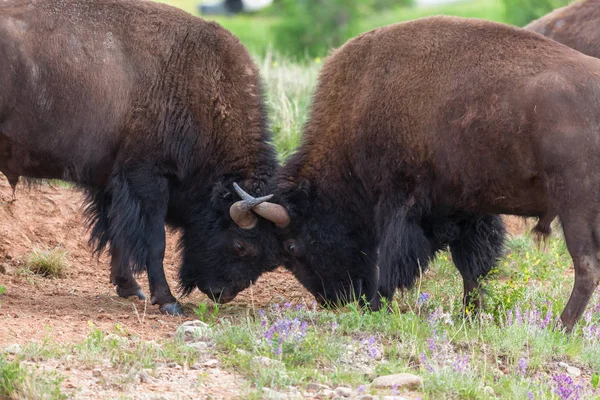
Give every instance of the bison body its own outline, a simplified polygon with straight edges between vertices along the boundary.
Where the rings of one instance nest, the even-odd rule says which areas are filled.
[[[160,305],[161,311],[176,314],[182,312],[166,281],[162,265],[165,248],[165,222],[182,230],[181,287],[186,294],[197,287],[217,301],[228,301],[257,278],[264,269],[276,268],[276,238],[270,234],[272,223],[262,218],[245,230],[232,220],[232,205],[239,200],[232,187],[235,181],[253,195],[263,195],[277,165],[269,140],[259,72],[240,41],[217,24],[204,21],[172,7],[151,2],[130,0],[42,0],[33,3],[11,0],[0,5],[0,123],[0,169],[14,185],[19,176],[34,178],[56,178],[77,183],[89,192],[88,212],[93,242],[99,251],[109,245],[112,258],[111,278],[121,296],[143,295],[131,272],[148,271],[152,302]]]
[[[525,26],[526,29],[536,32],[590,56],[600,58],[600,0],[581,0],[557,9]]]
[[[569,330],[582,313],[600,278],[600,267],[597,257],[600,247],[600,193],[600,61],[526,30],[490,22],[450,17],[432,17],[376,29],[350,40],[328,58],[322,69],[301,146],[278,175],[276,197],[289,211],[292,223],[281,233],[290,269],[311,292],[322,299],[335,301],[364,293],[376,303],[375,291],[391,299],[397,286],[411,285],[436,250],[448,244],[468,290],[474,286],[472,272],[487,272],[501,253],[504,232],[498,214],[539,217],[536,232],[548,235],[551,221],[559,215],[575,266],[575,287],[561,318]]]

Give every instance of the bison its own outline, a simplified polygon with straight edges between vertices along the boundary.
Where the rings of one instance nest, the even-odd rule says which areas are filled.
[[[551,221],[558,215],[575,268],[574,289],[560,319],[569,332],[583,312],[600,278],[600,112],[600,61],[525,29],[481,20],[442,16],[425,18],[379,28],[357,36],[332,53],[323,65],[301,146],[276,176],[275,201],[287,208],[291,222],[279,230],[288,267],[305,287],[322,301],[337,302],[363,295],[377,304],[378,295],[391,299],[397,286],[412,283],[440,245],[449,244],[456,265],[463,274],[466,290],[474,284],[466,271],[487,271],[501,252],[503,231],[498,214],[538,217],[535,231],[543,240],[550,232]]]
[[[218,302],[230,301],[264,271],[277,267],[278,244],[272,220],[280,224],[281,206],[268,202],[267,184],[278,165],[271,145],[259,71],[239,39],[217,24],[196,18],[176,8],[151,2],[131,0],[42,0],[31,3],[18,0],[8,0],[0,6],[0,169],[14,186],[19,178],[56,178],[76,183],[88,193],[87,215],[91,226],[91,242],[99,253],[108,246],[111,257],[111,279],[119,295],[145,297],[132,274],[147,271],[151,300],[163,313],[180,314],[184,311],[171,292],[164,273],[165,224],[181,230],[182,265],[178,274],[183,295],[197,288]]]
[[[600,58],[600,0],[583,0],[555,10],[548,14],[528,24],[525,28],[543,35],[590,56]]]

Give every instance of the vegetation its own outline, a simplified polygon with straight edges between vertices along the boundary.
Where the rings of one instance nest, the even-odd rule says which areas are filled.
[[[412,0],[354,0],[350,1],[332,0],[321,2],[321,8],[311,14],[307,13],[314,8],[314,0],[306,0],[300,1],[284,0],[282,9],[269,10],[258,15],[227,17],[206,17],[218,22],[237,36],[253,53],[262,58],[271,51],[282,54],[291,55],[298,61],[306,57],[325,57],[330,49],[326,45],[338,46],[347,40],[363,32],[385,25],[428,16],[441,14],[485,19],[501,22],[506,22],[505,8],[502,0],[464,0],[453,3],[422,7],[411,7]],[[197,14],[196,0],[156,0],[179,7],[193,14]],[[348,8],[340,15],[334,7],[338,3]],[[295,38],[290,32],[301,33]],[[341,22],[338,17],[344,15]],[[351,21],[345,18],[352,17]],[[285,32],[288,27],[291,31]]]
[[[504,0],[506,20],[510,23],[520,26],[525,26],[530,22],[544,15],[557,8],[562,7],[572,2],[574,0]]]
[[[29,272],[47,277],[56,278],[64,277],[65,273],[68,268],[68,253],[62,247],[48,248],[44,248],[35,246],[27,257],[25,263],[25,270]]]

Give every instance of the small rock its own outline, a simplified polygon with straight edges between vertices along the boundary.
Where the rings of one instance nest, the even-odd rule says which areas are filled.
[[[483,390],[484,392],[485,393],[490,396],[495,396],[495,392],[493,388],[489,386],[485,386]]]
[[[92,375],[97,378],[103,377],[102,376],[102,371],[99,369],[95,369],[92,371]]]
[[[335,393],[333,390],[329,389],[324,389],[315,397],[318,399],[330,399],[334,397]]]
[[[568,374],[572,376],[573,377],[577,377],[581,376],[581,371],[579,368],[575,367],[569,366],[566,370]]]
[[[285,368],[285,366],[281,361],[272,359],[264,356],[255,356],[257,357],[253,357],[252,361],[253,367],[257,369],[259,368],[268,367]]]
[[[206,323],[198,320],[194,321],[188,321],[179,326],[177,330],[177,336],[181,337],[184,341],[189,342],[195,342],[205,340],[210,337],[211,329]]]
[[[14,354],[12,355],[18,354],[21,352],[21,348],[19,344],[10,344],[5,348],[5,352],[9,354]]]
[[[138,380],[139,378],[140,383],[148,383],[150,379],[150,378],[149,374],[145,371],[140,371],[138,375]]]
[[[195,342],[197,343],[192,343],[187,345],[187,347],[191,348],[199,352],[205,352],[208,348],[208,344],[205,342]]]
[[[5,263],[1,263],[0,266],[0,273],[5,275],[9,267],[9,264]]]
[[[307,392],[312,393],[317,393],[323,390],[329,390],[330,388],[326,385],[321,384],[317,383],[311,383],[307,385]]]
[[[10,260],[14,259],[13,258],[12,255],[8,254],[6,254],[5,257],[5,259]]]
[[[569,367],[569,365],[567,363],[563,362],[559,362],[558,364],[561,368],[565,368],[565,369]]]
[[[170,363],[166,366],[168,366],[168,368],[181,369],[183,368],[178,364],[176,363]]]
[[[219,361],[215,359],[211,359],[202,364],[204,368],[215,368],[219,365]]]
[[[195,370],[201,370],[202,368],[202,366],[198,363],[194,363],[190,368],[190,369]]]
[[[343,387],[337,387],[334,392],[338,396],[345,397],[349,397],[352,395],[353,391],[351,388]]]
[[[275,400],[282,400],[287,399],[287,395],[280,393],[277,392],[269,388],[264,388],[262,389],[266,399]]]
[[[381,376],[375,379],[372,383],[373,386],[377,388],[390,388],[394,386],[398,388],[417,389],[422,385],[422,379],[418,376],[412,374],[406,373],[401,373],[399,374],[389,375],[385,376]]]
[[[364,396],[360,397],[360,400],[376,400],[380,397],[377,396],[369,395],[362,395]]]
[[[248,355],[251,353],[243,349],[237,348],[236,351],[238,354],[243,355]]]

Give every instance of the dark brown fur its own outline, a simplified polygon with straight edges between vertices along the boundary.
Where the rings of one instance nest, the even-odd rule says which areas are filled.
[[[557,9],[546,15],[532,22],[524,28],[541,34],[581,52],[587,55],[600,58],[600,0],[585,0],[575,2],[567,6]]]
[[[481,258],[483,271],[493,264],[503,235],[495,217],[500,214],[539,217],[539,232],[547,233],[550,222],[559,215],[576,269],[574,291],[561,319],[570,330],[581,314],[600,278],[600,233],[597,228],[600,212],[600,61],[526,30],[486,21],[448,17],[432,17],[376,29],[352,39],[328,58],[322,70],[301,146],[278,175],[276,195],[292,216],[292,225],[282,233],[285,248],[290,255],[289,267],[314,295],[333,301],[349,294],[349,286],[371,298],[377,288],[389,298],[398,284],[410,284],[439,247],[447,243],[463,264]]]
[[[165,222],[183,230],[181,285],[186,294],[197,286],[216,300],[227,301],[253,281],[264,269],[275,268],[276,241],[265,234],[273,225],[262,219],[254,230],[242,230],[233,223],[227,210],[237,198],[231,184],[237,181],[252,195],[265,194],[266,186],[277,165],[267,129],[267,121],[258,69],[239,40],[219,25],[192,16],[176,8],[148,1],[122,0],[43,0],[32,2],[13,0],[0,4],[0,169],[13,183],[16,177],[57,178],[78,183],[90,192],[89,212],[93,238],[99,251],[109,244],[112,255],[112,278],[120,295],[142,295],[128,268],[148,271],[152,298],[165,312],[180,312],[166,282],[162,268]]]

